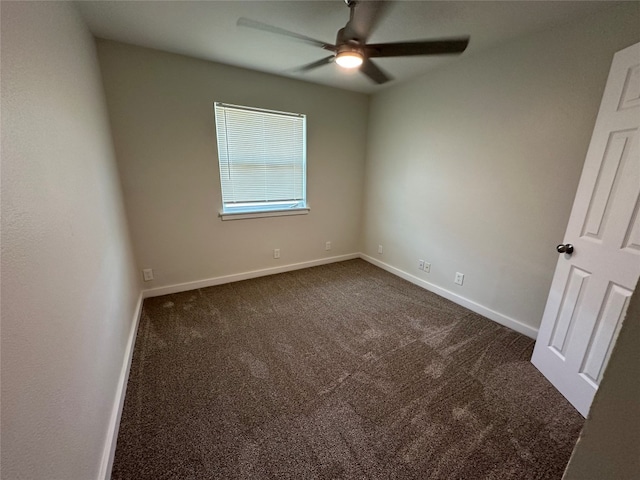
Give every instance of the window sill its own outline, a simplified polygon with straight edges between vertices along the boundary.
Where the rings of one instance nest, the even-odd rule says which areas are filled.
[[[275,210],[256,212],[221,213],[218,214],[222,221],[235,220],[257,218],[283,216],[300,215],[305,215],[309,213],[310,209],[311,208],[306,207],[300,208],[280,210]]]

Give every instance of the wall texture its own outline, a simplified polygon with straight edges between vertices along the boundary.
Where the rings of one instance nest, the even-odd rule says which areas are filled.
[[[2,110],[2,171],[1,286],[2,308],[1,370],[1,462],[3,479],[54,479],[85,480],[97,477],[120,373],[140,287],[134,271],[94,41],[70,2],[1,2]]]
[[[99,40],[98,49],[138,267],[154,269],[155,280],[145,284],[145,288],[176,284],[358,252],[360,248],[361,209],[368,103],[367,96],[153,50]],[[311,210],[308,215],[225,221],[218,219],[221,203],[213,104],[217,101],[307,114],[308,144],[308,200]],[[281,248],[281,259],[272,259],[273,248]],[[332,251],[324,250],[326,240],[332,242]]]
[[[363,239],[366,254],[535,329],[539,326],[557,258],[554,247],[562,241],[613,53],[640,40],[638,3],[630,3],[571,24],[518,39],[473,56],[463,57],[451,66],[375,95],[371,103],[366,171]],[[432,263],[429,275],[417,269],[419,258]],[[453,283],[455,272],[466,274],[462,288]],[[377,254],[377,245],[384,245],[384,255]]]

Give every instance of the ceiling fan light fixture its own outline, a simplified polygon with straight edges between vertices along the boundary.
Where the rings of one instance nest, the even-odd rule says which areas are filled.
[[[339,52],[336,56],[335,62],[341,67],[348,69],[358,68],[363,62],[363,57],[361,53],[354,51],[348,50],[350,51],[345,51]]]

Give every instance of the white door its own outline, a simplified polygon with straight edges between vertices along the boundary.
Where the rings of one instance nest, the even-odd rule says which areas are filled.
[[[533,363],[583,416],[587,415],[621,325],[631,295],[640,275],[640,154],[639,150],[640,104],[640,43],[616,53],[614,57],[564,239],[564,245],[571,244],[574,249],[572,254],[560,253],[532,359]]]

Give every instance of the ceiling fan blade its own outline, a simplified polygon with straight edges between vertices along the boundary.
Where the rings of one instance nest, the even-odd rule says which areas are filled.
[[[335,57],[333,54],[329,56],[322,59],[302,66],[294,69],[293,72],[302,73],[306,72],[325,65],[332,63]]]
[[[247,18],[242,17],[237,20],[237,25],[255,29],[285,36],[296,39],[296,40],[328,50],[335,51],[336,47],[334,45],[300,34],[284,29]]]
[[[368,1],[360,0],[355,2],[351,9],[350,19],[345,28],[345,36],[349,39],[356,39],[362,42],[366,42],[388,10],[390,2],[374,0]]]
[[[427,55],[450,54],[458,54],[464,52],[469,42],[469,37],[454,38],[439,40],[433,40],[410,42],[387,43],[375,44],[369,44],[365,46],[366,55],[373,58],[378,57],[389,57],[408,56]]]
[[[370,60],[367,58],[365,58],[359,70],[376,83],[382,84],[392,80],[392,77],[386,73]]]

